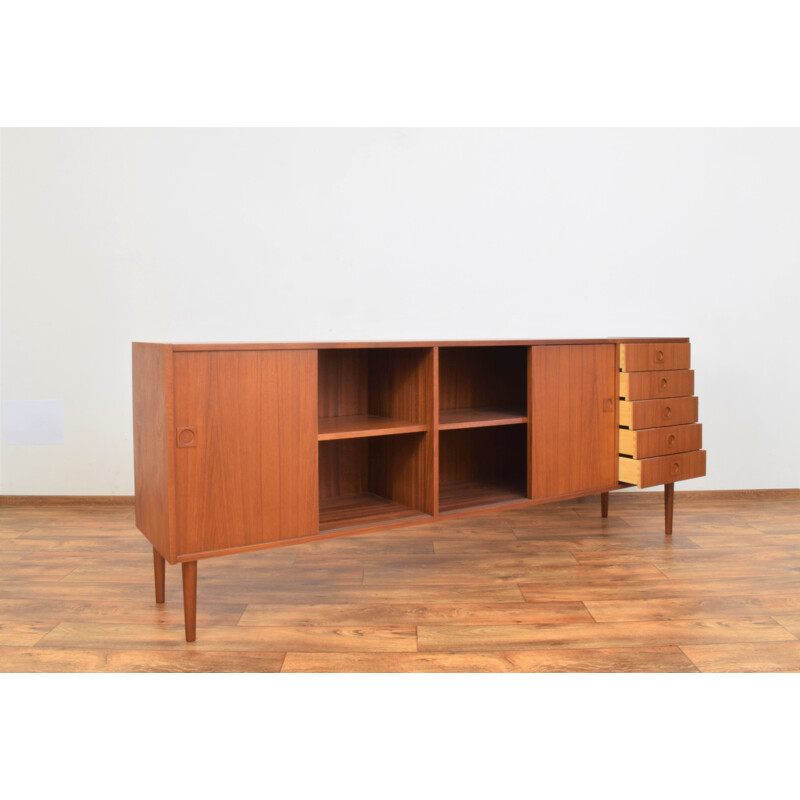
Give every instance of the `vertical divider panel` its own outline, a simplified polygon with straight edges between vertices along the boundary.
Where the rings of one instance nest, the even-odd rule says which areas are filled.
[[[615,453],[619,454],[620,450],[619,445],[619,436],[620,394],[620,388],[621,346],[618,342],[615,346],[615,380],[614,411],[615,419],[614,423],[615,437]],[[619,458],[615,458],[615,482],[619,483]]]
[[[431,494],[430,513],[437,518],[439,514],[439,384],[439,347],[433,347],[431,351],[430,364],[429,423],[430,427],[429,436],[429,484],[431,488]]]
[[[529,346],[527,349],[527,371],[526,390],[527,394],[526,403],[526,408],[528,420],[527,427],[527,437],[526,472],[527,478],[526,482],[527,492],[527,498],[533,498],[533,417],[534,412],[533,405],[533,348]]]

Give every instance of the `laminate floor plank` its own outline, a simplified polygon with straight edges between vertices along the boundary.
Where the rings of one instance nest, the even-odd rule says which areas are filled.
[[[67,672],[109,673],[230,673],[272,673],[280,671],[284,660],[284,653],[273,653],[223,652],[188,650],[181,652],[172,650],[100,650],[80,648],[28,647],[0,647],[0,673]]]
[[[61,622],[38,641],[37,647],[141,650],[166,649],[232,652],[237,651],[256,651],[279,652],[316,650],[348,652],[371,651],[390,652],[417,651],[416,632],[413,627],[388,627],[282,626],[257,627],[237,626],[207,626],[195,642],[185,643],[183,625],[146,625]]]
[[[56,619],[60,621],[98,621],[114,623],[153,624],[183,624],[183,608],[176,602],[157,604],[152,601],[152,597],[135,602],[128,598],[123,601],[64,599],[45,598],[35,600],[27,598],[0,596],[0,620],[24,621],[48,619]],[[237,625],[247,606],[243,604],[206,603],[197,608],[197,619],[199,625]]]
[[[550,565],[546,564],[481,570],[455,569],[443,571],[428,567],[408,568],[364,568],[364,585],[380,584],[413,586],[419,585],[495,583],[517,583],[537,581],[556,584],[571,583],[583,584],[587,580],[601,578],[607,581],[624,581],[637,578],[648,578],[665,580],[665,576],[655,567],[649,564],[593,567],[578,565]]]
[[[775,596],[767,595],[758,598],[771,615],[778,614],[793,615],[800,614],[800,585],[798,585],[795,594],[788,594]]]
[[[554,625],[545,624],[474,626],[465,625],[435,626],[422,625],[418,627],[419,651],[437,651],[452,652],[468,650],[478,651],[570,647],[612,648],[617,647],[636,647],[711,643],[769,641],[784,641],[794,639],[791,633],[771,618],[743,619],[721,620],[681,620],[603,623]]]
[[[770,611],[762,601],[757,598],[727,597],[675,597],[647,598],[632,600],[584,601],[589,612],[596,622],[608,622],[689,619],[728,619],[734,617],[767,617],[771,615]]]
[[[679,550],[699,550],[699,546],[693,542],[683,539],[672,542],[666,541],[664,537],[655,537],[651,535],[605,534],[590,536],[578,533],[573,536],[565,536],[557,538],[548,538],[542,531],[538,537],[521,539],[505,542],[477,538],[466,540],[453,539],[443,540],[437,539],[433,542],[434,552],[439,554],[480,555],[530,555],[561,552],[572,552],[579,561],[582,554],[623,553],[633,551],[662,552],[671,552]]]
[[[715,578],[706,576],[678,580],[669,578],[620,581],[615,584],[602,581],[588,581],[582,585],[576,582],[559,585],[551,582],[521,583],[519,587],[526,600],[536,602],[563,600],[568,601],[581,600],[585,601],[621,599],[630,600],[652,597],[699,596],[749,596],[772,595],[783,592],[794,596],[800,589],[797,578],[777,577],[773,575]]]
[[[682,645],[681,649],[691,661],[702,672],[795,672],[800,671],[800,641],[768,642],[707,645]]]
[[[375,604],[363,605],[351,604],[329,605],[273,605],[249,604],[239,622],[239,626],[301,625],[314,626],[324,620],[327,625],[356,626],[382,625],[399,626],[426,624],[491,624],[498,621],[504,624],[589,622],[593,620],[583,603],[523,603],[459,604]]]
[[[779,615],[776,614],[772,616],[776,621],[797,638],[800,639],[800,614],[788,615],[783,614]]]
[[[266,567],[253,572],[266,586],[271,583],[284,584],[318,583],[361,584],[364,571],[359,567],[337,568],[317,568],[297,569],[293,567]],[[153,583],[152,560],[148,569],[143,566],[136,570],[120,566],[90,564],[69,568],[63,578],[63,582],[134,583]],[[222,581],[232,587],[239,578],[246,579],[232,567],[204,569],[205,563],[198,563],[198,584],[209,584]]]
[[[321,554],[298,556],[294,566],[298,569],[349,568],[404,570],[416,571],[421,569],[432,570],[446,574],[452,571],[459,572],[526,572],[531,569],[575,566],[579,563],[571,552],[563,551],[551,553],[515,554],[510,555],[486,553],[475,555],[430,553],[426,554],[351,554],[327,557]]]
[[[34,645],[56,626],[57,621],[43,622],[29,622],[0,619],[0,645]]]
[[[412,672],[435,673],[486,672],[572,672],[576,673],[619,672],[698,672],[697,668],[678,647],[646,647],[639,648],[515,651],[506,652],[428,653],[401,653],[397,654],[375,653],[287,653],[282,672],[380,672],[401,673]]]

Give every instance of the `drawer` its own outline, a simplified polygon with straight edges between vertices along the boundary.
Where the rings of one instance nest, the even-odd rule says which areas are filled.
[[[691,452],[645,459],[636,459],[619,456],[619,481],[625,483],[634,484],[641,488],[645,488],[657,485],[704,476],[706,472],[706,450]]]
[[[699,450],[702,446],[702,425],[698,424],[683,425],[639,430],[619,429],[619,453],[632,456],[639,459],[644,459],[664,455]]]
[[[687,424],[697,422],[698,416],[698,397],[693,397],[634,401],[623,400],[619,402],[619,425],[633,429],[651,428]]]
[[[655,371],[620,373],[620,397],[629,400],[640,400],[673,397],[690,396],[694,394],[694,370],[665,370]]]
[[[634,372],[656,370],[684,370],[690,368],[690,343],[648,343],[620,344],[620,367],[623,372]]]

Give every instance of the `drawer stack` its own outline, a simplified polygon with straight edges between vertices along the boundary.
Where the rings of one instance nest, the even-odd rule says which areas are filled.
[[[702,427],[698,422],[698,399],[694,394],[694,371],[690,369],[690,343],[620,343],[619,464],[619,481],[643,488],[703,476],[706,472],[706,453],[702,448]]]

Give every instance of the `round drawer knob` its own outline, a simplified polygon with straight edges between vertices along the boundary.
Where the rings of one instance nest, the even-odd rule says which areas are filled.
[[[669,419],[671,416],[672,410],[671,412],[671,407],[668,406],[664,408],[663,415],[665,419]]]
[[[673,434],[669,434],[667,442],[669,446],[670,446],[674,445],[676,441],[676,436]]]
[[[656,361],[660,363],[664,361],[664,353],[661,349],[656,352]]]
[[[680,467],[680,466],[679,462],[673,462],[672,466],[671,467],[671,473],[674,475],[678,474]]]

